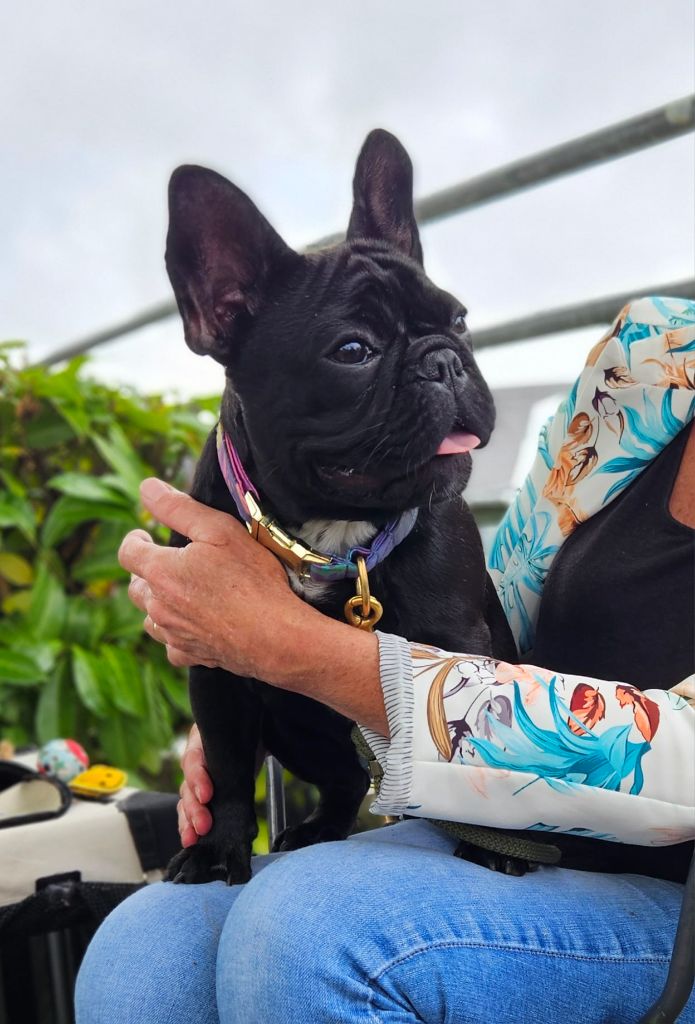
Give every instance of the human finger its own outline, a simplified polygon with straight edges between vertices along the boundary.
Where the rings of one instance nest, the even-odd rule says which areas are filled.
[[[218,667],[218,662],[202,656],[194,651],[187,651],[179,647],[172,641],[167,644],[167,656],[169,663],[173,666],[178,668],[191,667],[199,665],[210,668]]]
[[[180,800],[177,806],[178,828],[182,847],[186,848],[195,844],[198,840],[198,836],[194,828],[185,815],[181,802]]]
[[[188,784],[184,782],[181,788],[181,801],[183,813],[186,819],[193,827],[198,835],[203,835],[210,831],[212,824],[212,816],[208,808],[203,805],[198,799]]]
[[[149,586],[146,581],[137,575],[133,575],[128,586],[128,594],[129,598],[134,605],[142,611],[146,612],[146,605],[148,600],[151,596],[151,591]]]
[[[207,506],[156,478],[147,478],[140,486],[141,499],[146,509],[160,522],[193,541],[200,541],[216,545],[229,541],[230,532],[237,528],[240,537],[244,537],[246,532],[242,526],[226,514]]]
[[[127,534],[121,543],[118,553],[118,561],[125,570],[148,581],[152,580],[153,572],[156,572],[163,563],[172,561],[172,556],[176,556],[178,550],[165,548],[155,544],[151,537],[142,530],[133,530]]]
[[[163,627],[153,620],[149,614],[147,614],[143,622],[143,627],[145,631],[151,638],[166,646],[169,642],[168,636]]]
[[[184,776],[184,784],[188,786],[201,804],[206,804],[211,800],[213,793],[212,781],[208,773],[198,727],[194,725],[191,730],[187,744],[181,759],[181,766]]]

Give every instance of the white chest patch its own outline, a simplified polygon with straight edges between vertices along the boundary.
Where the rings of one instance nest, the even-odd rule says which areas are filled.
[[[296,535],[310,547],[322,553],[343,554],[356,545],[364,545],[376,535],[377,527],[366,521],[348,521],[321,519],[314,519],[306,522],[296,531]],[[292,590],[311,604],[318,601],[332,584],[300,579],[294,571],[286,567]]]

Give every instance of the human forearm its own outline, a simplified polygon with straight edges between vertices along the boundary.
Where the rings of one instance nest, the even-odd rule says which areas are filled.
[[[387,738],[389,731],[380,679],[378,642],[376,635],[328,618],[302,604],[292,622],[281,624],[286,636],[275,663],[267,668],[265,681],[277,686],[315,699]]]

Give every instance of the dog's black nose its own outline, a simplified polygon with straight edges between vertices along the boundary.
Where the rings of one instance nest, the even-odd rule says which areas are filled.
[[[434,382],[446,383],[451,380],[462,377],[464,373],[463,365],[457,353],[450,349],[439,348],[426,352],[415,368],[415,379]]]

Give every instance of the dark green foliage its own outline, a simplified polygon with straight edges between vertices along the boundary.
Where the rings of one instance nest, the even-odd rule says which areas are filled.
[[[139,482],[152,474],[183,487],[219,405],[218,397],[178,405],[105,386],[83,375],[84,360],[76,359],[60,371],[12,368],[9,360],[11,345],[0,346],[0,704],[0,736],[20,744],[65,736],[81,740],[93,761],[103,760],[127,769],[137,779],[159,777],[175,734],[184,732],[189,718],[186,674],[169,666],[164,649],[142,633],[142,614],[128,602],[127,577],[117,563],[117,547],[128,528],[146,528],[161,542],[167,534],[143,515],[138,498]]]

